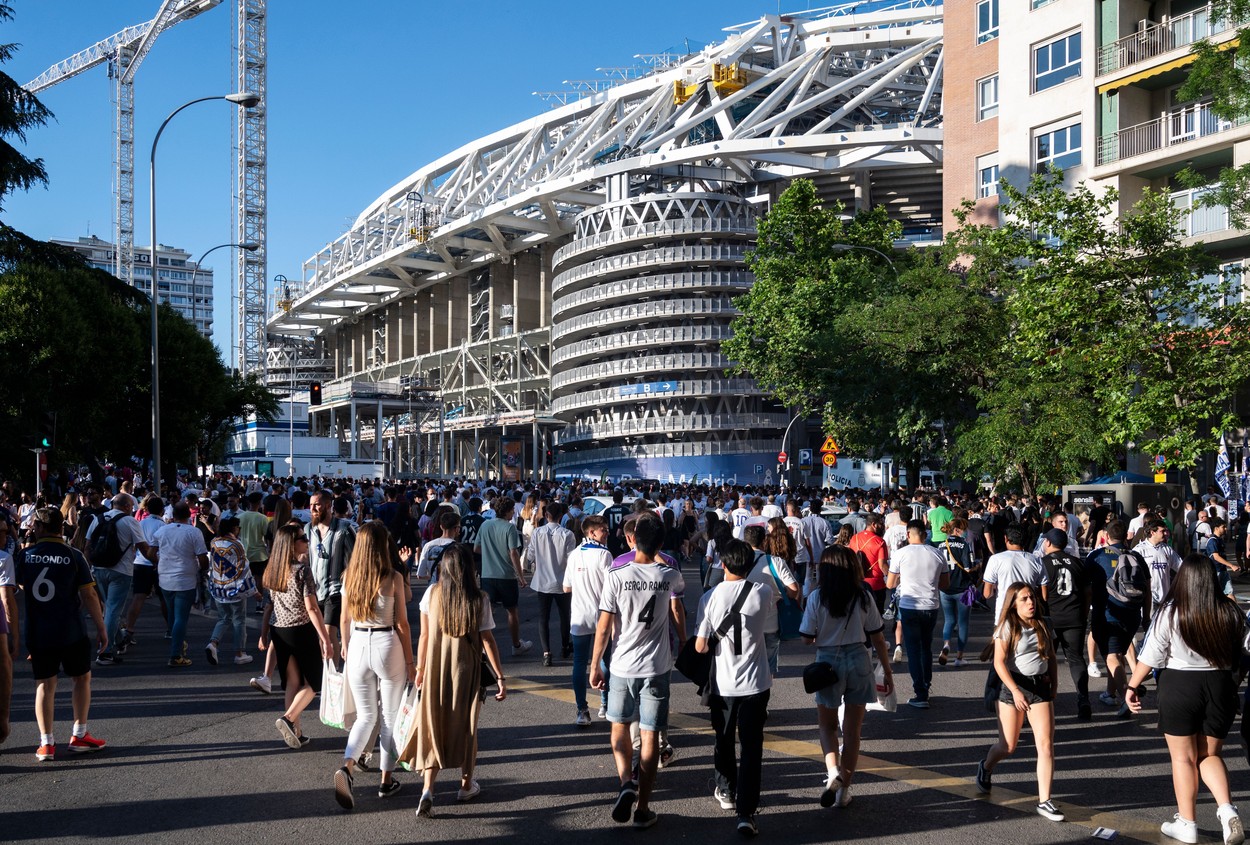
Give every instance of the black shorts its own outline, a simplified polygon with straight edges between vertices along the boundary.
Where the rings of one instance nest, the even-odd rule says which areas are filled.
[[[62,668],[68,677],[78,677],[89,673],[91,668],[92,650],[90,640],[85,637],[69,645],[44,649],[32,649],[30,654],[33,677],[37,681],[55,677]]]
[[[1113,621],[1107,620],[1102,613],[1092,614],[1091,631],[1096,644],[1104,658],[1111,654],[1123,655],[1127,653],[1134,640],[1140,624],[1140,620],[1130,618]]]
[[[340,623],[342,602],[340,594],[335,594],[330,596],[323,602],[319,604],[323,617],[324,624],[328,626],[338,627]]]
[[[482,578],[481,583],[482,590],[490,597],[492,604],[498,603],[508,610],[516,608],[519,601],[519,585],[516,579],[512,578],[497,579],[493,578]]]
[[[1012,679],[1020,689],[1024,697],[1029,705],[1053,701],[1056,696],[1050,684],[1049,674],[1033,675],[1025,675],[1012,671]],[[1008,685],[1002,685],[999,695],[999,702],[1014,706],[1014,699],[1012,691]]]
[[[300,626],[288,627],[274,626],[270,628],[273,642],[277,656],[277,669],[282,681],[284,689],[297,689],[305,682],[315,691],[320,692],[323,678],[323,663],[319,636],[314,625],[310,622]],[[292,656],[295,660],[299,678],[287,678],[288,664]]]
[[[1222,739],[1226,737],[1237,714],[1236,686],[1231,672],[1224,670],[1208,670],[1194,671],[1172,669],[1160,671],[1158,683],[1159,730],[1165,734],[1176,736],[1192,736],[1199,735]]]
[[[157,585],[157,574],[156,567],[137,565],[133,569],[133,579],[132,590],[133,594],[150,597],[154,592]]]
[[[268,558],[257,561],[249,561],[249,568],[258,589],[263,589],[264,577],[265,571],[267,567]]]

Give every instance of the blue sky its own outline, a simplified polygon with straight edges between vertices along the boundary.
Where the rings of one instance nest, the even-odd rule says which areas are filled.
[[[268,23],[269,71],[268,274],[299,278],[303,261],[339,235],[371,200],[419,167],[460,145],[548,108],[533,92],[566,89],[563,81],[601,77],[595,68],[634,65],[634,54],[698,47],[724,38],[723,28],[778,11],[776,0],[680,3],[640,0],[631,3],[533,2],[430,3],[425,0],[270,0]],[[7,198],[5,222],[37,238],[112,237],[112,85],[103,65],[40,94],[56,119],[29,134],[25,154],[45,159],[50,185]],[[212,101],[183,111],[167,128],[158,151],[158,240],[198,255],[211,246],[232,241],[234,106]],[[136,86],[136,242],[148,241],[148,157],[153,133],[168,113],[189,99],[234,91],[234,0],[224,0],[218,7],[161,35],[139,71]],[[0,26],[0,41],[22,45],[3,70],[23,85],[55,63],[155,13],[160,0],[10,0],[15,19]],[[231,256],[221,249],[205,263],[215,268],[215,341],[224,350],[230,343]],[[789,11],[810,5],[798,1],[785,7]]]

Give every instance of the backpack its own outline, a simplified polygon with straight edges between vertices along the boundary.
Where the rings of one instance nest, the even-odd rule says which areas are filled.
[[[1131,551],[1121,551],[1108,548],[1103,552],[1115,557],[1113,572],[1106,582],[1107,596],[1127,606],[1138,607],[1143,605],[1146,592],[1149,588],[1150,578],[1146,563],[1138,553]]]
[[[97,524],[88,544],[88,553],[91,564],[96,567],[111,568],[117,566],[130,546],[122,547],[119,535],[118,524],[124,514],[119,513],[111,517],[101,516],[97,518]]]

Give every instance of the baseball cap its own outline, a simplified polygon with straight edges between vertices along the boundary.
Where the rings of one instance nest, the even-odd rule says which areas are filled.
[[[49,530],[58,532],[62,530],[63,524],[63,516],[60,510],[54,507],[44,507],[36,510],[34,518],[35,522],[39,523]]]
[[[1068,534],[1061,529],[1055,528],[1051,528],[1045,532],[1043,536],[1046,541],[1056,548],[1063,549],[1067,546]]]

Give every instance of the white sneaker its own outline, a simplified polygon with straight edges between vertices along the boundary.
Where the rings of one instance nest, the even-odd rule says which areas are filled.
[[[957,657],[953,662],[953,666],[958,668],[967,665],[966,661],[962,658]]]
[[[601,705],[597,713],[597,718],[601,720],[606,720],[607,716],[606,707]]]
[[[1088,663],[1088,675],[1093,678],[1100,678],[1104,677],[1104,673],[1099,664],[1095,662]]]
[[[250,664],[254,659],[252,655],[245,653],[240,655],[236,655],[233,660],[235,665],[243,665]]]
[[[725,810],[734,810],[736,805],[734,797],[728,793],[724,791],[719,787],[714,787],[713,799],[718,802],[720,807]]]
[[[1198,842],[1198,829],[1195,821],[1183,819],[1178,812],[1172,820],[1161,825],[1161,831],[1164,835],[1177,841],[1194,845]]]
[[[518,656],[523,655],[530,651],[533,645],[532,641],[524,640],[519,645],[515,645],[512,650],[512,656]]]
[[[481,788],[479,782],[471,779],[469,789],[460,788],[457,793],[457,800],[462,802],[471,800],[481,794]]]
[[[586,708],[582,710],[579,710],[575,721],[575,726],[584,727],[591,725],[591,720],[589,712]]]
[[[820,806],[824,808],[828,808],[833,806],[837,803],[838,797],[843,788],[843,782],[839,771],[827,775],[825,787],[820,796],[819,801]]]
[[[1217,809],[1217,815],[1222,827],[1223,841],[1225,845],[1239,845],[1245,841],[1245,835],[1241,820],[1235,807],[1231,805],[1223,805]]]
[[[904,658],[904,651],[902,645],[897,645],[894,650],[892,658],[892,662],[896,664],[901,663]]]
[[[261,675],[256,677],[251,678],[249,684],[254,689],[265,694],[272,694],[272,685],[270,679],[265,675]]]
[[[205,651],[207,660],[210,664],[215,666],[219,664],[219,660],[218,647],[216,643],[210,641],[206,646]]]

